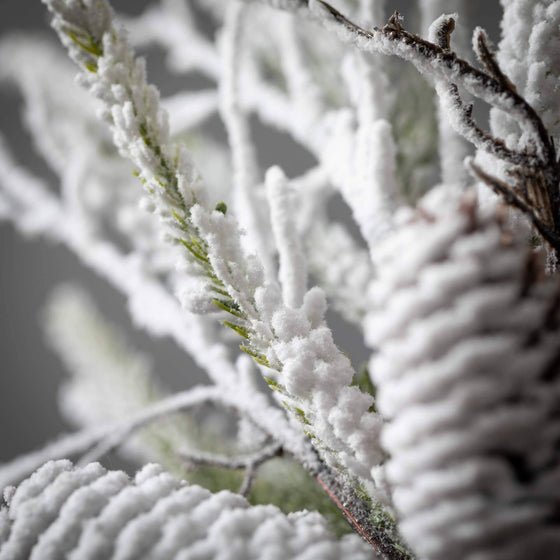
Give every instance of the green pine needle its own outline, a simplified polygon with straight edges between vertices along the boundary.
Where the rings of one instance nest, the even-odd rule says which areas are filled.
[[[91,37],[87,36],[88,44],[85,43],[81,40],[71,31],[67,31],[68,36],[81,48],[87,52],[97,57],[103,55],[102,49],[93,41]]]
[[[230,300],[231,302],[214,298],[212,298],[212,302],[221,309],[239,318],[244,319],[246,318],[245,314],[241,312],[238,305],[234,301]]]
[[[225,215],[227,212],[227,206],[224,202],[220,202],[216,204],[215,209],[216,211],[220,212]]]
[[[249,339],[249,334],[246,329],[236,324],[230,322],[230,321],[225,320],[221,322],[223,323],[223,324],[231,329],[244,338]]]
[[[201,254],[192,247],[185,239],[181,238],[177,238],[187,249],[195,258],[205,263],[206,264],[210,264],[209,259],[205,256]]]

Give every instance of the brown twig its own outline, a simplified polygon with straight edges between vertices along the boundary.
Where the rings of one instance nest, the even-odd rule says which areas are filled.
[[[477,177],[491,188],[497,194],[502,197],[505,203],[518,209],[529,217],[535,227],[545,240],[554,248],[558,251],[560,247],[560,233],[543,222],[537,215],[529,203],[520,196],[505,182],[487,173],[470,159],[468,164],[475,175]]]
[[[490,49],[487,36],[483,29],[478,28],[475,32],[475,40],[473,44],[475,48],[475,52],[478,56],[479,59],[484,65],[489,74],[493,76],[501,83],[503,87],[517,93],[517,91],[514,85],[502,71],[497,62],[494,55]]]
[[[371,521],[369,508],[358,496],[350,484],[339,476],[318,457],[312,464],[302,464],[305,470],[312,475],[327,493],[332,501],[341,512],[352,528],[388,560],[404,560],[407,556],[396,548],[396,543],[382,530],[376,527]],[[210,465],[233,470],[244,469],[245,475],[238,491],[241,495],[247,496],[250,491],[257,469],[260,465],[273,458],[284,454],[284,449],[278,443],[274,442],[249,455],[228,456],[188,449],[179,451],[178,456],[185,461],[187,465],[202,466]]]
[[[375,526],[370,519],[371,512],[365,503],[359,498],[354,490],[347,482],[342,480],[340,475],[336,474],[324,464],[322,469],[314,475],[317,481],[325,491],[355,531],[359,534],[379,553],[388,560],[405,560],[410,559],[410,555],[402,551],[386,532]]]
[[[472,104],[464,105],[457,86],[453,83],[443,85],[445,89],[441,88],[437,88],[438,94],[443,98],[448,97],[449,101],[447,107],[455,113],[449,116],[457,120],[457,125],[456,129],[461,131],[462,135],[477,148],[488,152],[496,157],[514,165],[535,168],[543,164],[536,156],[530,154],[526,151],[518,151],[509,149],[503,140],[496,138],[482,129],[472,118]]]

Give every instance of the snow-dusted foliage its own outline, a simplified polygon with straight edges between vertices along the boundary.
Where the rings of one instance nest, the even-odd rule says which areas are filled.
[[[503,0],[504,15],[502,22],[503,36],[499,46],[497,59],[505,73],[525,99],[537,110],[549,132],[558,144],[560,134],[558,115],[558,84],[560,44],[560,4],[550,0]],[[527,139],[521,138],[522,132],[505,114],[496,111],[493,115],[493,131],[506,139],[508,145],[515,146],[518,141],[525,143]]]
[[[378,351],[369,365],[378,388],[378,406],[387,421],[382,440],[390,455],[386,470],[394,504],[399,513],[401,533],[422,557],[438,559],[455,558],[545,558],[560,545],[558,529],[554,519],[560,500],[558,482],[560,478],[560,424],[555,414],[560,405],[560,388],[557,381],[560,372],[558,284],[538,276],[540,265],[523,238],[515,237],[504,226],[504,216],[477,212],[474,198],[446,201],[434,191],[416,212],[405,215],[398,234],[379,248],[379,276],[371,290],[375,311],[368,334]]]
[[[496,53],[486,32],[477,26],[470,42],[468,1],[418,0],[415,20],[405,22],[386,0],[273,0],[267,1],[157,0],[140,15],[117,17],[107,0],[43,0],[73,66],[49,40],[13,35],[0,39],[0,82],[16,86],[23,99],[23,116],[34,147],[59,183],[54,187],[22,166],[0,138],[0,216],[25,234],[49,238],[67,247],[125,296],[133,323],[155,336],[168,336],[207,374],[210,384],[167,392],[144,355],[133,350],[80,289],[57,290],[43,316],[47,339],[71,375],[59,392],[62,414],[81,429],[0,466],[0,486],[26,481],[5,491],[6,506],[0,511],[0,558],[225,558],[359,558],[477,560],[556,557],[559,544],[559,287],[555,271],[560,243],[560,166],[557,158],[560,0],[503,0],[502,38]],[[136,49],[160,47],[169,72],[202,80],[203,88],[161,97]],[[295,509],[323,507],[315,496],[322,491],[369,545],[354,537],[335,540],[317,515],[303,512],[286,516],[272,506],[249,506],[242,496]],[[148,464],[133,481],[94,462],[117,449],[139,463],[158,461],[168,470],[217,490],[219,480],[242,495],[210,492]],[[288,159],[262,150],[262,126],[274,128],[305,154],[305,168],[294,172]],[[345,329],[330,318],[333,309],[361,334],[370,359],[357,369],[339,344]],[[490,133],[475,119],[474,101],[490,105]],[[299,469],[300,488],[289,489],[294,465]],[[273,462],[278,481],[260,475]]]
[[[48,3],[54,14],[53,25],[75,60],[83,69],[81,80],[103,103],[103,117],[110,122],[114,141],[120,153],[135,165],[146,192],[145,204],[157,214],[170,239],[182,249],[187,275],[186,285],[175,288],[187,307],[197,314],[219,308],[233,317],[223,322],[247,341],[246,351],[262,365],[270,367],[275,388],[285,394],[284,404],[308,429],[328,463],[336,467],[343,466],[367,485],[371,469],[380,462],[382,455],[377,443],[380,421],[370,409],[373,398],[350,386],[354,374],[348,359],[336,348],[329,330],[322,325],[326,304],[320,288],[314,288],[305,294],[305,269],[289,236],[292,225],[281,223],[288,210],[275,194],[282,186],[269,170],[269,189],[276,242],[280,256],[280,283],[265,281],[264,269],[258,256],[245,254],[239,227],[222,202],[212,211],[207,207],[200,178],[183,146],[170,143],[167,115],[160,105],[157,90],[146,82],[143,59],[135,59],[122,32],[113,27],[111,9],[105,4],[88,6],[75,2],[64,4]],[[233,98],[235,91],[224,91],[224,120],[232,138],[234,171],[241,189],[250,185],[248,132]],[[226,54],[234,65],[236,58],[227,51],[235,48],[242,7],[235,4],[232,15],[226,18],[223,40]],[[227,79],[235,68],[225,73]],[[282,297],[277,293],[282,284]]]
[[[179,481],[155,464],[147,464],[131,480],[123,471],[108,471],[98,463],[91,463],[82,468],[73,467],[67,460],[48,462],[17,487],[8,487],[4,493],[5,504],[0,511],[0,558],[7,560],[25,559],[42,560],[63,558],[76,559],[112,558],[121,560],[144,558],[168,560],[175,559],[279,559],[323,560],[345,558],[363,560],[377,558],[376,554],[358,536],[348,535],[338,541],[330,534],[323,518],[315,513],[307,512],[285,515],[272,505],[252,506],[241,496],[225,491],[213,494],[204,488]]]

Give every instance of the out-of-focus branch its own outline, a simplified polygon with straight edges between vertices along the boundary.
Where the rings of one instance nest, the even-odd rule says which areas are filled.
[[[225,397],[219,387],[213,386],[200,386],[165,399],[145,409],[130,419],[115,423],[85,429],[78,432],[63,436],[39,450],[28,453],[17,458],[9,463],[0,466],[0,487],[17,482],[47,461],[87,453],[85,457],[90,455],[92,448],[98,450],[103,445],[107,452],[122,442],[124,438],[152,422],[181,411],[208,402],[224,402]],[[95,457],[101,456],[96,452]]]
[[[519,192],[507,183],[485,172],[482,168],[475,164],[471,158],[467,162],[473,174],[487,185],[497,194],[502,197],[505,203],[518,209],[529,217],[534,226],[548,243],[557,251],[560,249],[560,234],[557,230],[550,227],[545,221],[550,213],[550,208],[546,208],[547,201],[539,198],[540,206],[535,208],[535,201],[528,200],[531,192],[534,197],[536,193],[542,194],[542,189],[540,185],[535,189],[530,189],[531,179],[527,177],[521,177],[520,184],[525,186],[524,190]],[[544,218],[539,217],[544,214]]]
[[[245,473],[241,484],[238,493],[244,496],[248,495],[251,489],[258,467],[269,460],[275,457],[281,456],[283,452],[282,446],[277,441],[263,447],[252,454],[246,455],[228,456],[188,449],[183,449],[178,452],[179,457],[186,462],[187,467],[194,466],[214,466],[234,470],[244,469]]]
[[[179,450],[178,454],[181,459],[185,461],[187,467],[196,466],[214,466],[232,470],[245,469],[252,465],[257,466],[270,459],[281,454],[283,448],[278,443],[274,442],[250,454],[244,455],[229,456],[189,449],[183,449]]]
[[[472,104],[464,105],[457,86],[453,83],[437,83],[436,89],[448,117],[456,130],[460,131],[461,135],[476,147],[512,164],[533,167],[540,165],[540,161],[536,157],[526,153],[508,149],[503,141],[494,137],[479,127],[472,117]]]
[[[431,42],[405,30],[401,23],[401,17],[396,11],[383,28],[364,29],[351,21],[335,8],[323,0],[262,0],[274,7],[294,11],[317,20],[329,29],[334,30],[342,41],[353,44],[361,50],[397,56],[412,63],[421,73],[456,84],[489,104],[505,110],[523,119],[526,125],[533,130],[538,146],[538,157],[544,161],[550,159],[554,148],[551,144],[547,130],[535,110],[513,89],[502,80],[474,67],[468,62],[458,57],[453,51]]]
[[[395,55],[410,62],[422,73],[434,79],[455,130],[479,148],[515,167],[510,174],[514,180],[506,183],[472,167],[477,177],[486,182],[505,199],[527,215],[541,235],[556,251],[560,253],[560,168],[553,140],[538,113],[516,89],[499,67],[489,47],[485,33],[481,28],[476,29],[473,43],[477,54],[486,70],[477,69],[450,49],[449,37],[453,29],[450,16],[443,16],[435,22],[434,34],[438,39],[432,42],[407,31],[402,25],[402,19],[396,11],[383,28],[364,29],[351,21],[335,8],[323,0],[262,0],[272,6],[314,19],[337,34],[342,41],[352,44],[364,51]],[[490,105],[508,112],[531,139],[522,151],[509,149],[503,140],[492,136],[484,131],[473,120],[470,106],[464,106],[458,88],[462,88]]]

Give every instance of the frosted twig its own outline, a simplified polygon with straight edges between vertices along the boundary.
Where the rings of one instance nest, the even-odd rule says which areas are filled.
[[[412,62],[419,71],[435,78],[455,83],[489,104],[507,110],[521,118],[528,128],[533,130],[539,151],[538,155],[544,161],[550,160],[551,148],[547,132],[537,113],[524,99],[515,92],[506,87],[492,76],[473,67],[466,61],[458,57],[455,53],[406,31],[399,22],[398,14],[392,17],[387,25],[380,29],[374,28],[371,32],[363,30],[351,22],[339,12],[321,0],[310,0],[311,12],[317,14],[338,31],[341,39],[354,43],[358,48],[396,55]]]
[[[274,7],[309,15],[337,33],[341,40],[367,52],[380,52],[384,54],[398,56],[413,63],[419,71],[433,77],[455,83],[491,105],[501,108],[518,116],[533,130],[539,149],[539,157],[544,161],[550,160],[551,148],[547,132],[541,120],[533,108],[517,93],[507,88],[492,76],[475,68],[452,52],[448,52],[441,47],[405,30],[400,23],[398,14],[390,19],[389,23],[382,28],[364,29],[352,22],[330,4],[321,0],[286,0],[271,3]],[[261,0],[267,4],[268,0]]]
[[[298,211],[295,217],[297,221],[297,228],[303,237],[317,221],[318,214],[322,214],[333,191],[332,186],[329,181],[329,174],[321,164],[309,169],[300,176],[290,179],[290,183],[295,194],[298,206]]]
[[[258,467],[267,461],[282,454],[282,446],[275,442],[264,447],[251,454],[247,455],[226,456],[189,449],[182,449],[178,451],[178,455],[185,463],[187,468],[194,466],[213,466],[233,470],[245,469],[245,473],[241,484],[238,493],[244,496],[248,495],[254,480]]]
[[[366,54],[360,51],[352,51],[346,59],[345,76],[348,82],[348,92],[357,110],[357,120],[360,125],[370,124],[380,118],[388,118],[390,96],[389,91],[390,86],[389,79],[384,67],[385,60],[379,55]],[[369,25],[379,24],[385,21],[385,0],[360,0],[358,17],[360,21],[365,22]]]
[[[128,421],[116,426],[97,446],[80,458],[79,464],[83,465],[99,459],[122,444],[133,433],[147,425],[183,410],[200,406],[206,403],[210,403],[232,409],[238,413],[244,414],[237,404],[227,397],[219,387],[211,386],[201,386],[166,398],[159,402],[148,407]]]
[[[244,476],[237,493],[245,497],[248,497],[255,478],[257,470],[255,464],[249,464],[245,469]]]
[[[357,51],[348,55],[344,62],[343,70],[349,96],[356,108],[358,124],[369,124],[381,118],[388,118],[388,92],[389,82],[381,64],[380,55],[372,55]]]
[[[444,113],[449,117],[454,128],[466,139],[476,147],[512,164],[532,167],[538,165],[540,160],[535,156],[528,153],[508,149],[504,142],[483,131],[472,119],[472,104],[464,106],[456,84],[437,79],[435,85],[440,101],[440,105]],[[429,34],[430,40],[446,51],[450,53],[450,37],[455,27],[454,15],[442,15],[431,24]],[[478,47],[479,58],[484,61],[485,65],[504,87],[511,88],[511,85],[503,75],[495,63],[486,44],[486,34],[479,28],[475,32],[475,43]],[[492,66],[487,61],[493,61]]]
[[[279,276],[285,305],[294,308],[301,307],[307,288],[307,269],[304,255],[294,217],[294,207],[291,199],[292,195],[289,182],[280,168],[274,167],[267,171],[265,180],[271,212],[271,223],[279,255]]]
[[[297,123],[297,113],[286,93],[266,82],[260,74],[257,63],[248,57],[246,70],[244,78],[241,82],[240,102],[242,109],[255,113],[261,121],[281,131],[285,131],[293,138],[307,147],[311,144],[309,137],[309,130],[302,130]]]
[[[503,141],[494,137],[479,127],[472,118],[473,104],[464,105],[460,96],[457,86],[453,83],[447,84],[440,81],[435,84],[442,108],[456,130],[460,130],[462,135],[477,148],[482,150],[512,164],[530,167],[539,166],[539,161],[536,157],[529,154],[509,149]]]
[[[315,126],[325,112],[325,104],[320,90],[312,75],[306,58],[301,39],[298,34],[298,29],[293,18],[279,20],[279,44],[282,54],[281,62],[289,97],[300,117],[293,125],[302,131],[309,130],[310,127]]]
[[[465,187],[469,180],[469,175],[463,164],[464,159],[472,152],[469,141],[462,135],[457,132],[457,126],[450,123],[450,117],[444,102],[445,91],[438,92],[438,148],[441,170],[441,179],[443,184],[456,185],[460,188]],[[468,2],[464,0],[420,0],[419,4],[421,15],[421,22],[423,31],[432,29],[441,14],[453,13],[453,16],[446,16],[448,23],[435,38],[430,37],[431,41],[438,44],[447,50],[451,50],[451,32],[453,32],[453,50],[458,52],[460,56],[465,57],[470,46],[470,39],[465,20],[468,16]],[[455,24],[459,15],[459,25]],[[447,84],[440,87],[444,90]]]
[[[203,317],[193,316],[187,317],[175,298],[158,280],[144,270],[140,261],[128,258],[112,244],[94,237],[75,216],[69,215],[58,199],[49,190],[45,183],[16,165],[0,137],[0,167],[4,196],[13,209],[8,217],[25,232],[44,235],[64,244],[71,250],[87,265],[103,277],[119,291],[127,296],[129,310],[135,323],[156,336],[169,336],[190,354],[216,384],[227,384],[235,379],[236,375],[226,349],[222,346],[215,344],[210,323]]]
[[[275,442],[247,455],[241,455],[229,456],[211,453],[190,449],[181,449],[177,452],[179,457],[186,462],[186,466],[205,466],[203,465],[215,466],[232,470],[244,469],[252,465],[257,466],[270,459],[282,453],[282,446]]]
[[[208,119],[218,111],[218,93],[213,89],[193,92],[182,92],[162,99],[162,105],[173,117],[170,121],[170,134],[176,135],[192,129],[198,126]]]
[[[127,19],[125,22],[131,41],[134,45],[141,46],[155,43],[167,49],[167,62],[172,71],[179,72],[199,72],[217,82],[220,76],[221,67],[219,57],[215,46],[205,37],[198,30],[189,4],[181,0],[165,0],[159,4],[148,8],[140,17]]]
[[[93,428],[89,428],[63,437],[37,451],[23,455],[8,463],[0,468],[0,487],[10,484],[28,474],[47,461],[75,455],[86,452],[81,461],[87,464],[86,457],[100,457],[122,443],[129,435],[151,423],[186,409],[209,402],[223,406],[232,407],[238,410],[235,403],[231,403],[219,387],[211,386],[200,386],[174,395],[146,408],[129,419]]]
[[[247,232],[244,240],[249,252],[254,252],[259,256],[268,275],[272,277],[274,268],[271,256],[269,226],[263,221],[262,202],[262,186],[259,190],[259,171],[256,153],[247,116],[239,103],[240,77],[240,64],[242,59],[245,16],[249,8],[241,2],[233,0],[228,3],[225,13],[224,26],[221,32],[220,45],[222,68],[222,78],[220,82],[220,113],[225,126],[231,151],[233,175],[233,198],[236,215],[242,228]]]
[[[535,110],[527,101],[494,67],[484,53],[485,38],[478,29],[475,33],[482,45],[482,57],[492,74],[473,67],[470,63],[458,57],[449,47],[449,43],[435,44],[403,29],[399,14],[395,13],[383,28],[364,29],[352,22],[339,11],[323,0],[284,0],[276,1],[262,0],[275,7],[307,15],[335,32],[341,40],[367,52],[378,52],[395,55],[411,62],[419,71],[438,82],[452,84],[462,88],[492,106],[507,112],[531,138],[532,153],[525,149],[519,162],[529,169],[524,174],[536,172],[540,179],[532,181],[534,188],[541,190],[540,199],[546,198],[549,221],[546,230],[539,229],[540,233],[556,250],[560,250],[557,237],[560,233],[560,197],[557,192],[560,169],[557,159],[555,146],[543,121]],[[456,97],[451,112],[456,115],[452,122],[460,134],[468,133],[470,141],[476,141],[480,147],[507,161],[512,157],[509,150],[501,147],[500,141],[489,137],[473,126],[469,109],[459,117]],[[528,213],[532,215],[536,210],[532,203],[524,203]],[[449,94],[449,89],[442,89],[443,94]],[[548,235],[547,230],[554,232],[554,236]],[[514,185],[508,186],[509,190],[516,189]]]
[[[393,229],[392,217],[396,203],[396,161],[397,151],[393,138],[390,124],[386,120],[380,119],[374,122],[362,122],[356,132],[354,163],[355,176],[347,181],[342,192],[350,205],[356,222],[373,255],[377,243]]]

